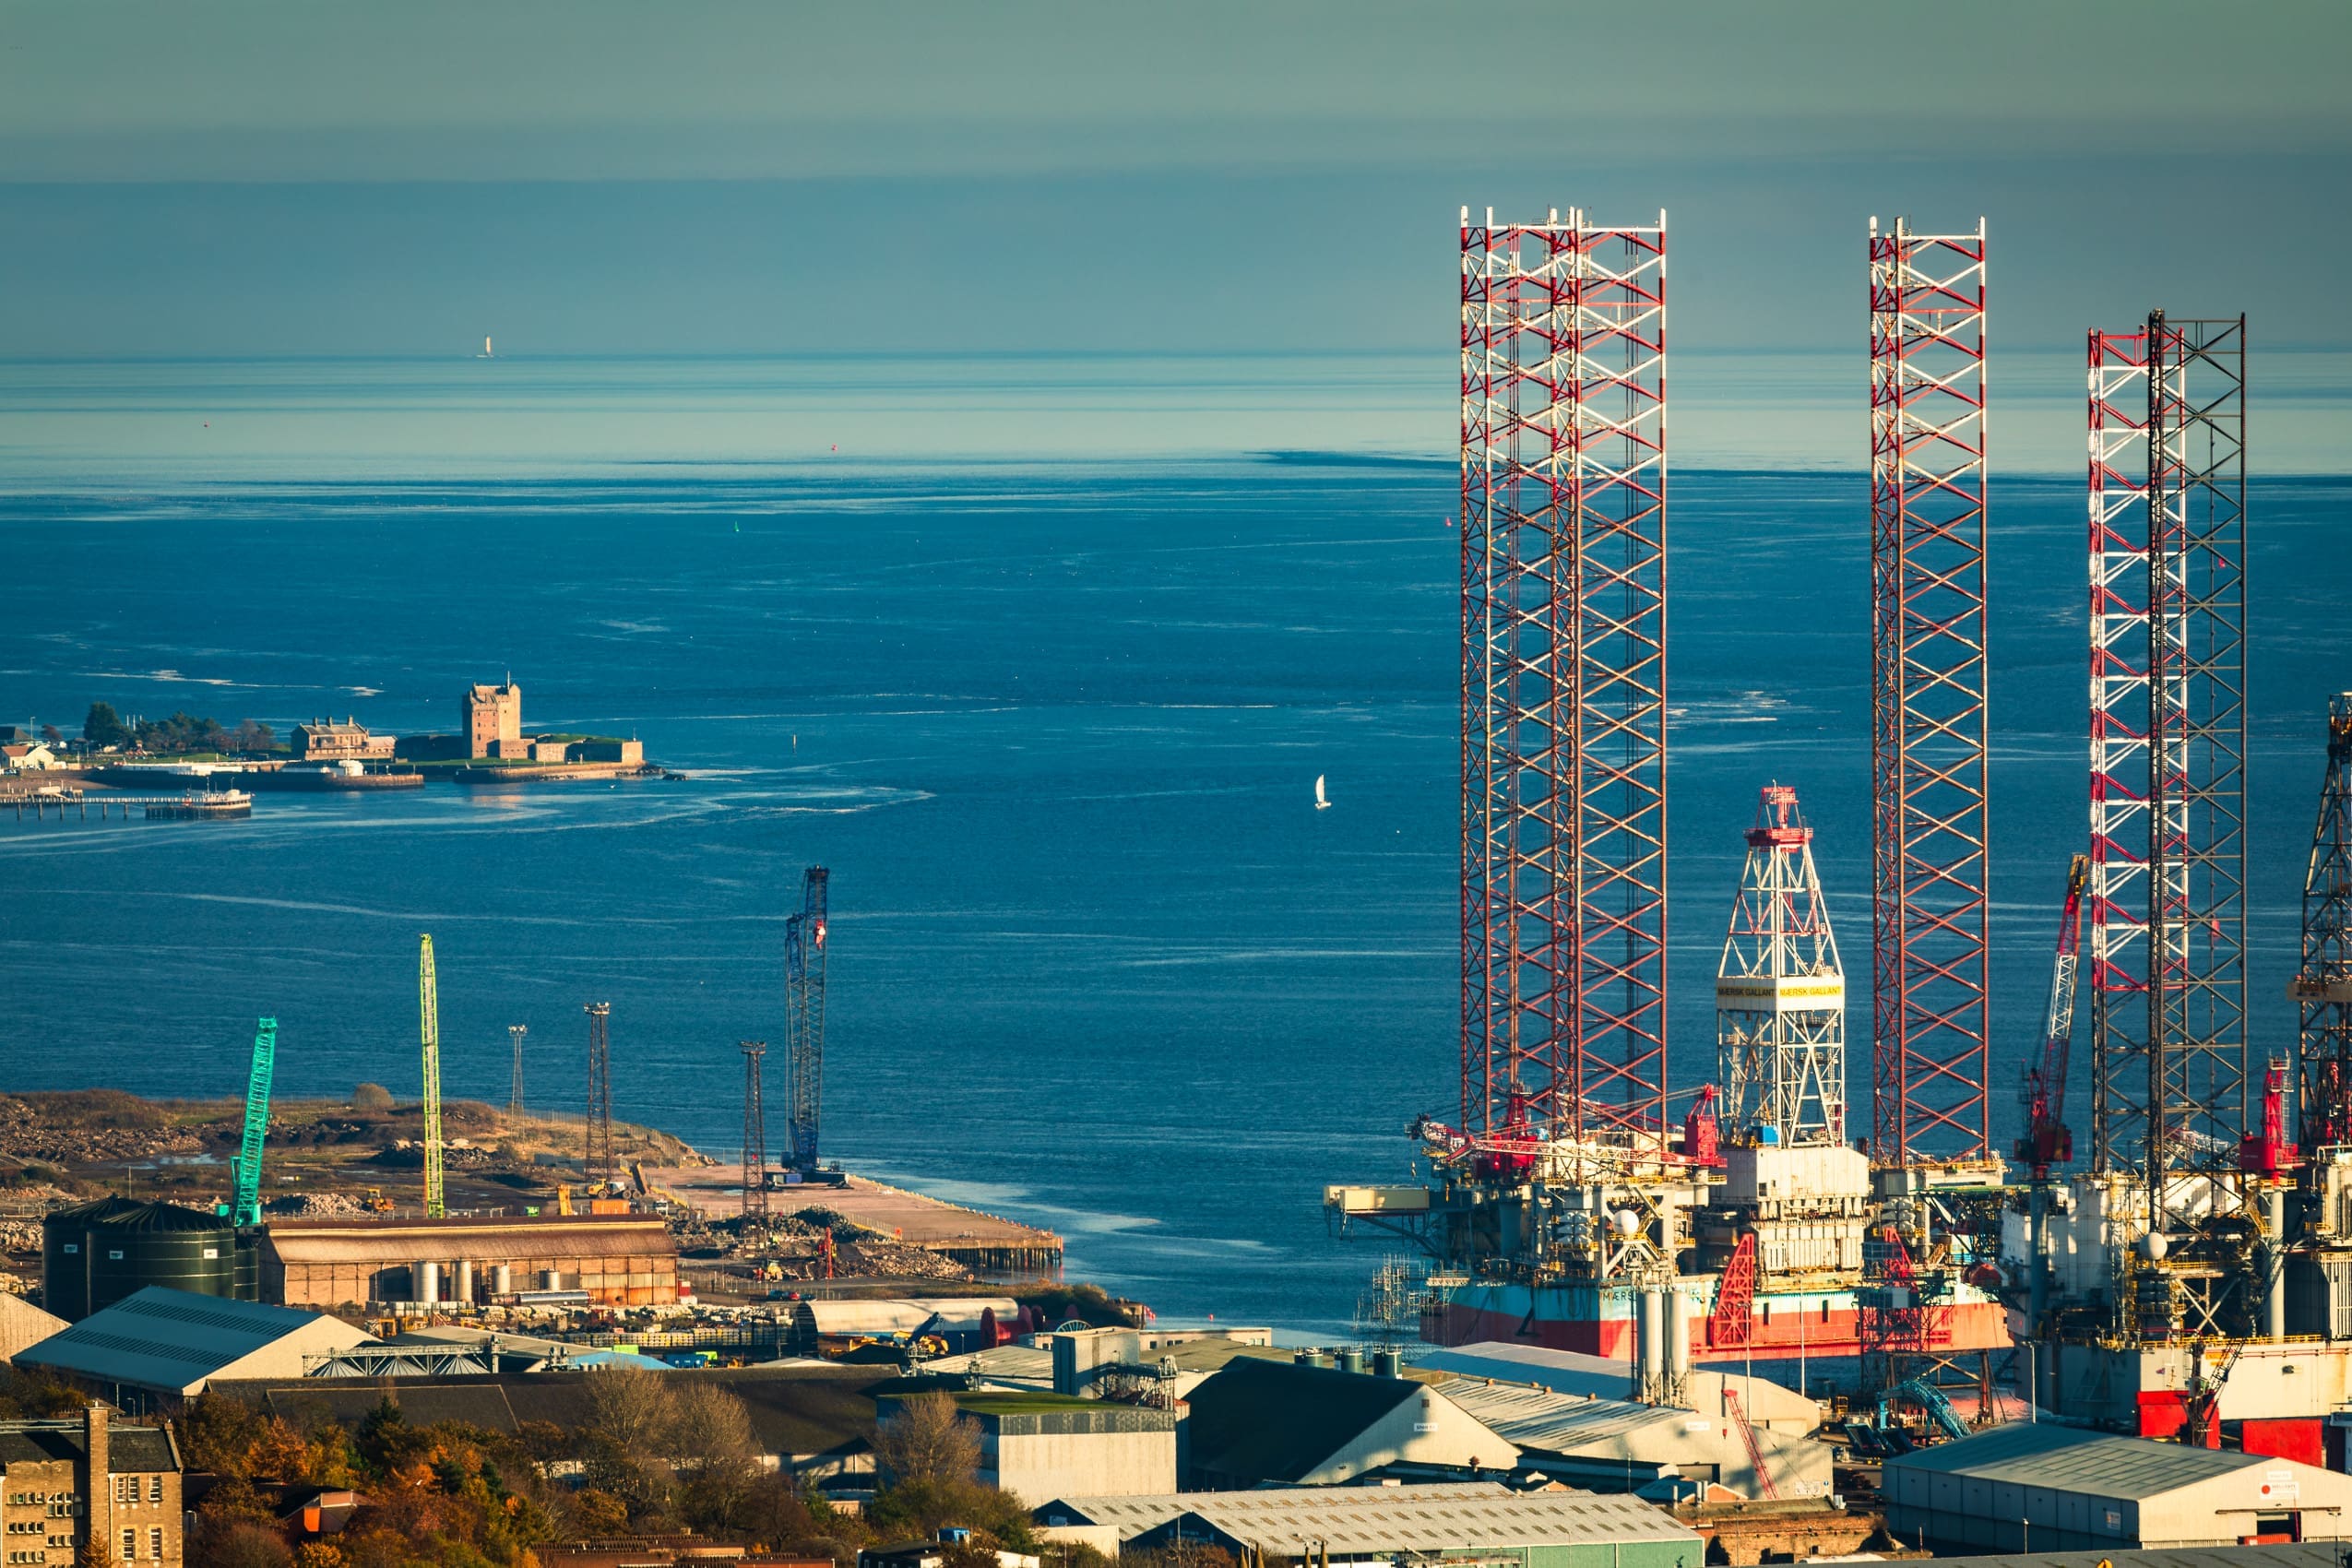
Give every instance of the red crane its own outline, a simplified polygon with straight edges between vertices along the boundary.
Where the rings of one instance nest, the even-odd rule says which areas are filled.
[[[2047,1182],[2052,1166],[2072,1161],[2072,1134],[2062,1121],[2075,1003],[2084,894],[2091,866],[2088,855],[2075,854],[2070,862],[2039,1060],[2028,1062],[2022,1091],[2027,1116],[2027,1134],[2015,1144],[2014,1157],[2030,1167],[2035,1182]]]

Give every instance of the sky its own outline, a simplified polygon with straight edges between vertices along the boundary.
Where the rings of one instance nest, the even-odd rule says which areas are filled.
[[[2251,314],[2261,350],[2352,348],[2352,297],[2338,281],[2352,238],[2352,119],[2341,85],[2352,6],[2287,0],[2227,9],[2161,0],[1950,4],[1575,4],[805,5],[699,3],[6,3],[0,31],[0,357],[458,354],[493,330],[508,354],[1449,353],[1455,332],[1455,224],[1465,203],[1511,218],[1578,204],[1604,220],[1669,213],[1671,343],[1678,353],[1849,350],[1861,341],[1863,233],[1873,214],[1936,230],[1989,221],[1994,346],[2070,352],[2088,325],[2131,322],[2155,304],[2182,315]]]

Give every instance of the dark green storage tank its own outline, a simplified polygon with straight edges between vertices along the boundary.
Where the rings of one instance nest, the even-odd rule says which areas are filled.
[[[91,1224],[108,1216],[142,1206],[135,1201],[115,1194],[101,1199],[54,1209],[43,1220],[43,1309],[71,1323],[89,1314],[89,1250],[88,1233]]]
[[[145,1202],[90,1218],[85,1229],[89,1287],[86,1312],[95,1313],[151,1285],[222,1298],[238,1297],[238,1252],[235,1228],[227,1218],[170,1204]]]
[[[258,1227],[247,1227],[236,1232],[235,1299],[243,1301],[260,1301],[261,1255],[262,1229]]]

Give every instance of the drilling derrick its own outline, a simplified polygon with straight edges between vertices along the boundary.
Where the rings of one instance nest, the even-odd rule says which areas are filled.
[[[1588,1177],[1666,1153],[1665,991],[1665,227],[1597,227],[1578,209],[1533,224],[1477,224],[1462,215],[1463,953],[1461,1133],[1562,1145],[1576,1176]]]
[[[2308,1151],[2352,1147],[2352,692],[2332,697],[2327,720],[2325,766],[2303,893],[2301,964],[2292,990],[2300,1006],[2300,1051],[2303,1074],[2301,1121],[2303,1147]]]
[[[2245,835],[2243,320],[2175,322],[2156,312],[2137,333],[2090,336],[2091,700],[2091,993],[2094,1066],[2093,1170],[2122,1207],[2111,1236],[2119,1331],[2142,1342],[2245,1336],[2276,1318],[2278,1288],[2251,1277],[2251,1249],[2278,1247],[2285,1222],[2277,1161],[2250,1153],[2244,994],[2244,861]]]
[[[1808,1143],[1843,1144],[1846,1138],[1844,980],[1812,851],[1812,830],[1804,825],[1793,788],[1765,785],[1755,824],[1746,834],[1747,857],[1716,980],[1719,1072],[1727,1087],[1727,1121],[1733,1138],[1786,1146]]]
[[[428,932],[421,937],[419,980],[422,1077],[422,1127],[425,1213],[428,1218],[444,1218],[445,1213],[443,1159],[443,1127],[436,976],[433,940]]]
[[[1885,234],[1871,220],[1871,589],[1873,863],[1873,1164],[1889,1170],[1991,1165],[1987,1115],[1987,860],[1990,827],[1986,755],[1985,397],[1985,233],[1916,234],[1903,219]]]
[[[812,866],[804,871],[802,909],[786,921],[787,1101],[787,1158],[791,1169],[806,1174],[817,1170],[822,1102],[829,873],[825,867]]]

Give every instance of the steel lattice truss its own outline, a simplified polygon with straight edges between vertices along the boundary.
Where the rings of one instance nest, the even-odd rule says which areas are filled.
[[[1474,224],[1466,208],[1462,226],[1463,911],[1462,1118],[1468,1132],[1529,1125],[1552,1136],[1660,1151],[1666,1105],[1665,442],[1665,227],[1599,228],[1576,210],[1534,224]]]
[[[1763,789],[1757,821],[1746,836],[1748,852],[1716,980],[1719,1072],[1728,1092],[1728,1124],[1740,1134],[1770,1128],[1780,1144],[1846,1141],[1844,980],[1811,847],[1813,830],[1804,825],[1794,789],[1770,784]]]
[[[2352,1144],[2352,692],[2332,697],[2328,718],[2326,763],[2303,896],[2301,965],[2294,987],[2300,1007],[2300,1048],[2303,1075],[2301,1122],[2303,1143],[2311,1148]]]
[[[1873,1159],[1882,1166],[1989,1158],[1988,1054],[1985,486],[1985,237],[1982,222],[1969,234],[1916,235],[1903,220],[1883,234],[1873,219],[1871,234],[1873,903]]]
[[[424,1210],[427,1218],[443,1218],[445,1211],[444,1163],[444,1132],[437,1007],[437,973],[431,934],[422,933],[420,945],[419,987],[421,1034]]]
[[[2243,320],[2171,322],[2156,312],[2138,334],[2092,334],[2090,347],[2092,991],[2095,1170],[2144,1171],[2153,1204],[2168,1204],[2168,1174],[2232,1170],[2246,1125],[2244,911],[2245,805]]]
[[[766,1162],[763,1058],[766,1049],[765,1041],[740,1041],[745,1065],[742,1151],[742,1216],[766,1220],[768,1211]]]
[[[618,1169],[612,1118],[611,1068],[609,1034],[610,1003],[591,1003],[583,1005],[589,1023],[588,1095],[584,1151],[584,1171],[589,1181],[600,1186],[611,1182]]]
[[[2144,1144],[2146,1115],[2147,859],[2149,792],[2147,334],[2091,333],[2088,341],[2090,636],[2090,857],[2089,898],[2094,1169],[2104,1172],[2131,1166]]]
[[[786,1158],[794,1169],[804,1171],[815,1170],[819,1158],[825,1023],[825,992],[829,875],[826,868],[813,866],[804,869],[802,909],[786,921],[787,1106]]]

